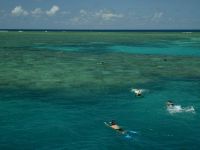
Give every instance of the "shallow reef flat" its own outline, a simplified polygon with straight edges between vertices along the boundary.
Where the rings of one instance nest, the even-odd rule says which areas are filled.
[[[48,33],[34,32],[20,33],[14,32],[0,33],[1,42],[0,51],[0,88],[19,88],[40,90],[51,89],[64,89],[68,91],[79,89],[83,89],[83,91],[99,91],[118,88],[130,87],[159,82],[164,79],[199,79],[200,75],[200,57],[192,56],[180,56],[160,55],[134,54],[111,51],[107,48],[114,45],[126,45],[145,47],[159,47],[162,52],[162,47],[167,47],[170,45],[177,45],[177,43],[187,43],[184,47],[188,47],[188,43],[194,46],[193,50],[199,50],[199,41],[200,33],[195,33],[191,34],[185,33],[132,33],[118,32],[120,33],[110,32],[64,32],[56,33],[52,32]],[[71,50],[62,50],[66,45],[73,49]]]
[[[72,90],[77,88],[90,89],[94,90],[107,88],[135,86],[146,83],[159,81],[164,78],[167,79],[199,79],[200,75],[200,58],[196,57],[179,57],[147,55],[139,55],[120,53],[93,54],[72,52],[52,51],[28,51],[24,50],[6,51],[1,50],[0,53],[1,60],[0,65],[0,88],[17,88],[40,89],[63,88]]]

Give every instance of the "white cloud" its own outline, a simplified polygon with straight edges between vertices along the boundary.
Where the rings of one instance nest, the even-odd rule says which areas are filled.
[[[11,12],[12,15],[15,16],[27,16],[29,13],[20,6],[16,6]]]
[[[153,18],[152,16],[151,21],[158,21],[161,17],[162,19],[163,13],[164,12],[156,12],[155,14],[154,12]]]
[[[86,17],[74,17],[69,20],[74,24],[85,24],[89,22],[89,19]]]
[[[82,9],[81,9],[78,16],[74,16],[74,17],[70,19],[71,23],[74,24],[102,24],[106,21],[107,22],[113,21],[120,18],[123,18],[124,16],[123,14],[117,13],[107,10],[101,10],[93,12],[94,11],[89,11]]]
[[[50,10],[46,11],[46,13],[48,16],[52,16],[56,14],[60,9],[58,6],[55,5],[53,6],[52,7]]]
[[[69,20],[74,24],[85,24],[89,22],[89,20],[90,20],[94,19],[91,17],[93,17],[91,12],[81,9],[79,12],[79,15],[72,18]]]
[[[43,14],[43,12],[41,8],[35,8],[32,12],[31,10],[31,14],[34,16],[41,16],[39,15]]]
[[[96,18],[97,17],[101,17],[100,18],[106,21],[113,20],[117,18],[123,18],[124,17],[123,14],[118,14],[111,11],[105,10],[101,10],[95,13]]]
[[[83,16],[85,16],[89,13],[85,10],[81,9],[80,12],[80,14]]]

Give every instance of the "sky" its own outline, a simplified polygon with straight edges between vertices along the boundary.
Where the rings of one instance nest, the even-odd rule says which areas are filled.
[[[0,0],[0,29],[200,29],[200,0]]]

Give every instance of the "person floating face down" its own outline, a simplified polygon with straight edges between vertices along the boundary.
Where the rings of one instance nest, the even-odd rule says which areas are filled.
[[[174,103],[170,100],[168,100],[166,104],[168,108],[172,108],[174,105]]]
[[[142,96],[142,90],[140,89],[136,89],[134,92],[136,96]]]
[[[117,126],[116,122],[113,120],[109,122],[111,128],[112,128],[122,134],[125,134],[125,130],[118,125]]]

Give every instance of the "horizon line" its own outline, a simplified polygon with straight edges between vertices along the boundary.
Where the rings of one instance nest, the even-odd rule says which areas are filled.
[[[32,29],[16,28],[12,28],[8,29],[4,28],[5,29],[1,28],[3,29],[0,28],[0,31],[181,31],[185,32],[190,31],[200,31],[200,29],[49,29],[51,28],[47,29]]]

